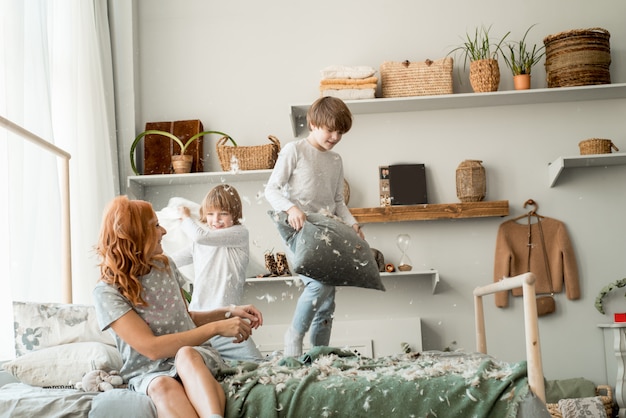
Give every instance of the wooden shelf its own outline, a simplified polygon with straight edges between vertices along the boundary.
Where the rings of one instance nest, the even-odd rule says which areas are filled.
[[[619,99],[626,97],[626,83],[614,84],[520,90],[513,90],[479,93],[464,93],[433,96],[423,96],[399,98],[383,98],[345,101],[353,114],[391,113],[484,107],[569,102],[597,100]],[[297,138],[307,133],[306,115],[310,104],[291,105],[290,114],[293,133]]]
[[[421,271],[399,271],[391,273],[383,272],[379,274],[384,281],[387,278],[407,278],[412,277],[420,279],[430,279],[432,283],[432,293],[436,294],[436,288],[440,280],[439,274],[437,270],[425,270]],[[246,283],[252,285],[258,284],[277,283],[283,282],[286,283],[291,282],[295,279],[291,276],[283,276],[281,277],[274,277],[252,278],[246,279]]]
[[[369,208],[354,208],[350,209],[352,214],[359,223],[369,223],[413,221],[444,219],[454,219],[501,216],[508,216],[509,212],[509,205],[508,200],[496,201],[469,202],[445,204],[429,204],[406,206],[392,206]]]
[[[560,157],[550,163],[548,168],[549,180],[549,186],[554,187],[560,175],[565,168],[603,167],[615,165],[626,165],[626,153],[617,153],[615,154],[606,154],[586,155],[570,157]]]

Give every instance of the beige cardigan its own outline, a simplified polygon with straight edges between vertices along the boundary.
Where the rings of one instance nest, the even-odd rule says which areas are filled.
[[[580,289],[577,262],[564,222],[543,216],[541,220],[554,293],[561,293],[564,283],[567,299],[574,300],[580,298]],[[512,277],[529,271],[528,266],[528,225],[509,220],[501,224],[497,234],[495,255],[494,278],[495,283],[507,277]],[[545,264],[539,228],[536,222],[531,224],[531,240],[530,271],[536,275],[536,290],[537,294],[551,293]],[[496,307],[508,307],[509,291],[499,292],[495,295]],[[514,296],[522,296],[521,287],[511,291]]]

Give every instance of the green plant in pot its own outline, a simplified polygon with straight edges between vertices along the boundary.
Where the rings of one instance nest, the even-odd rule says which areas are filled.
[[[605,309],[604,303],[605,301],[605,297],[610,293],[616,289],[626,287],[626,277],[615,281],[603,287],[598,294],[595,300],[595,308],[602,314],[606,314]],[[624,296],[626,297],[626,293]]]
[[[490,35],[491,26],[488,27],[483,26],[476,28],[473,34],[467,33],[462,44],[450,51],[448,55],[459,52],[463,55],[464,69],[466,68],[469,60],[470,68],[470,84],[475,92],[486,92],[497,91],[500,80],[500,72],[498,62],[498,57],[502,52],[501,47],[509,32],[496,42]]]
[[[136,175],[140,174],[136,168],[135,159],[135,150],[141,139],[147,135],[161,135],[169,138],[179,145],[180,149],[179,154],[175,154],[171,156],[172,160],[172,166],[175,173],[189,173],[191,169],[191,165],[193,160],[193,156],[185,153],[191,144],[197,139],[209,134],[216,134],[221,135],[231,141],[234,147],[238,145],[231,136],[225,133],[218,131],[206,131],[200,132],[194,135],[187,140],[184,144],[181,139],[169,132],[158,130],[147,130],[137,135],[130,148],[130,154],[131,168]]]
[[[532,50],[530,46],[525,40],[529,32],[535,25],[531,25],[526,31],[520,41],[507,43],[508,52],[502,54],[506,64],[511,71],[513,76],[515,89],[518,90],[529,89],[532,67],[538,63],[545,54],[545,50],[543,45],[538,48],[536,44],[532,44]]]

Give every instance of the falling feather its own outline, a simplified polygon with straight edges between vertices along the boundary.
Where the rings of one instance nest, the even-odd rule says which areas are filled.
[[[365,400],[363,405],[363,409],[366,411],[369,411],[370,407],[371,396],[367,396]]]

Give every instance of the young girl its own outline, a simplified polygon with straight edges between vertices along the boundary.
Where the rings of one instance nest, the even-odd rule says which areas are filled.
[[[190,209],[183,206],[178,209],[182,219],[181,228],[192,242],[189,246],[178,251],[171,256],[178,266],[193,264],[195,277],[190,307],[191,311],[206,311],[225,306],[241,304],[243,297],[246,271],[249,263],[249,231],[240,222],[243,216],[241,199],[236,189],[226,184],[221,184],[211,189],[201,203],[199,223],[190,217]],[[210,342],[217,349],[225,360],[262,361],[262,355],[251,339],[239,344],[232,343],[232,339],[216,335]]]
[[[296,230],[300,230],[307,218],[306,213],[316,213],[323,210],[339,217],[354,229],[355,233],[364,238],[359,226],[344,202],[344,185],[343,166],[341,156],[332,150],[341,140],[343,135],[351,129],[352,123],[351,112],[342,100],[332,97],[323,97],[314,102],[307,113],[307,120],[310,130],[309,137],[287,144],[281,151],[265,189],[265,197],[275,211],[285,211],[288,215],[288,222]],[[292,356],[296,357],[301,355],[304,335],[310,329],[311,346],[325,346],[329,344],[335,307],[335,287],[323,284],[311,278],[300,275],[305,287],[298,301],[291,325],[285,336],[285,356]],[[291,253],[287,247],[288,257]]]
[[[217,335],[233,338],[237,342],[247,341],[253,330],[262,324],[262,314],[252,305],[216,309],[208,312],[189,312],[181,290],[184,280],[175,265],[162,253],[161,240],[166,231],[158,223],[157,217],[150,203],[119,196],[113,200],[105,211],[96,251],[100,258],[101,278],[94,290],[95,305],[100,328],[112,330],[124,363],[120,373],[130,389],[146,394],[153,400],[159,416],[199,416],[222,417],[225,409],[225,394],[214,376],[216,372],[224,363],[218,352],[205,341]]]

